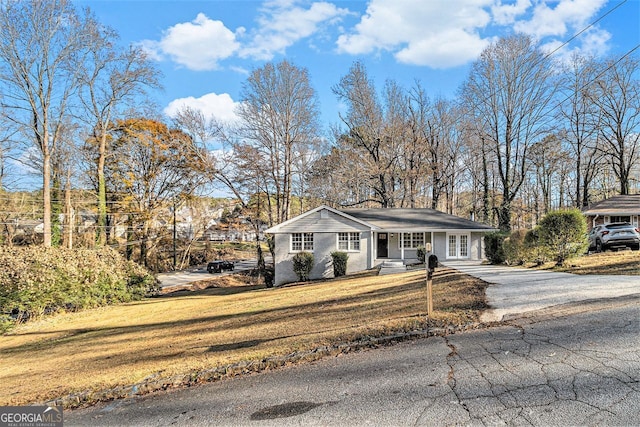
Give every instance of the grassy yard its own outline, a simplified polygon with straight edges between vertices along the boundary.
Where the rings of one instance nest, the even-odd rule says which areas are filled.
[[[640,275],[640,251],[628,251],[609,252],[597,253],[586,255],[573,259],[567,261],[565,267],[555,267],[553,263],[547,264],[541,268],[578,274],[599,274],[622,275]]]
[[[424,328],[426,308],[423,270],[398,275],[378,276],[364,275],[271,289],[240,283],[229,283],[193,292],[185,291],[134,303],[54,316],[20,326],[0,339],[0,405],[14,405],[45,401],[70,394],[93,390],[97,391],[140,382],[145,379],[169,378],[176,375],[189,374],[243,361],[257,361],[332,344],[348,342],[368,336],[382,336],[394,332]],[[439,269],[434,278],[434,315],[429,321],[430,325],[464,324],[476,321],[485,304],[484,295],[485,283],[452,270]]]

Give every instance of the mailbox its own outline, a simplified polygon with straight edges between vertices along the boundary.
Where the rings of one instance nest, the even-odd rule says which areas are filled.
[[[427,263],[427,269],[428,279],[432,279],[431,278],[438,264],[438,259],[436,255],[432,254],[428,256]]]
[[[432,254],[428,257],[428,268],[431,270],[435,270],[438,264],[438,259],[436,255]]]

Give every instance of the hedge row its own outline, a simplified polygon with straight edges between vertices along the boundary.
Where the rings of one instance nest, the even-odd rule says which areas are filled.
[[[46,313],[61,311],[74,310],[142,299],[146,295],[157,291],[157,281],[145,268],[126,260],[114,250],[105,248],[99,250],[32,247],[0,247],[0,316],[0,320],[19,321],[38,317]]]

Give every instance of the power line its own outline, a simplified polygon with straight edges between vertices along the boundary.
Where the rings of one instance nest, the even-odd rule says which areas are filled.
[[[614,11],[627,2],[629,0],[623,0],[614,7],[608,11],[603,15],[585,27],[577,33],[564,42],[554,50],[545,55],[544,59],[546,59],[578,37],[590,28],[595,25]]]

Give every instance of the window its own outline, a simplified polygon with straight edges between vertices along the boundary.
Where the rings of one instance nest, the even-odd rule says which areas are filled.
[[[360,251],[360,232],[339,232],[338,235],[338,250],[345,251]]]
[[[631,216],[611,216],[610,221],[612,223],[617,223],[622,222],[631,223]]]
[[[424,233],[419,232],[417,233],[402,233],[401,238],[399,243],[401,248],[415,249],[421,246],[424,246]]]
[[[304,251],[313,251],[313,233],[291,233],[291,252]]]

